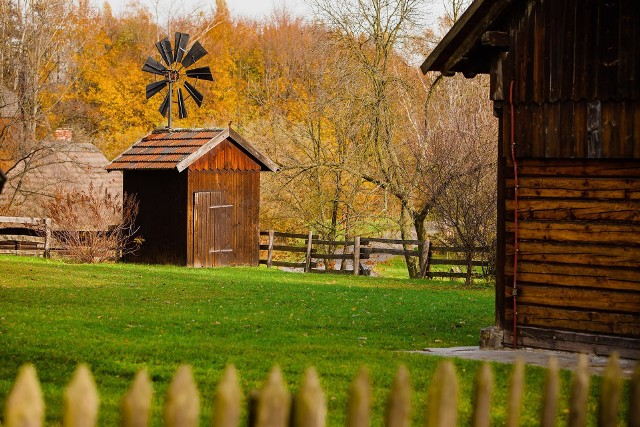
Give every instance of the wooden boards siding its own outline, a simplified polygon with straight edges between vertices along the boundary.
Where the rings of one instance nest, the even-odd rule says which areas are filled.
[[[130,262],[186,265],[187,259],[185,250],[187,237],[185,232],[186,228],[187,182],[185,174],[180,174],[174,170],[155,170],[151,171],[137,170],[124,170],[123,175],[123,190],[125,194],[135,194],[139,203],[139,211],[136,221],[136,225],[139,229],[137,235],[144,239],[143,243],[140,248],[135,254],[125,256],[125,261]]]
[[[225,252],[209,258],[210,265],[206,265],[201,262],[202,266],[235,265],[258,265],[259,257],[259,200],[260,170],[233,171],[218,170],[203,170],[199,171],[188,169],[189,185],[188,190],[190,197],[186,228],[188,236],[187,246],[188,250],[188,265],[195,265],[194,252],[197,245],[207,245],[212,242],[199,242],[200,238],[205,231],[195,229],[194,214],[194,205],[197,192],[220,192],[219,205],[231,205],[225,211],[227,226],[220,223],[211,223],[210,226],[216,227],[213,233],[225,236],[225,243],[232,252]],[[200,253],[206,249],[200,248]]]
[[[214,170],[238,170],[242,171],[253,170],[260,170],[260,166],[238,147],[227,139],[222,142],[216,147],[204,155],[188,168],[193,171]]]
[[[511,43],[509,52],[494,59],[492,81],[503,81],[503,87],[491,95],[493,100],[509,102],[509,87],[512,81],[514,85],[513,97],[517,151],[518,157],[555,158],[602,158],[607,159],[640,158],[640,44],[640,10],[636,0],[591,1],[573,0],[530,0],[514,6],[504,30],[509,32]],[[510,109],[504,108],[505,135],[509,135]],[[510,151],[508,140],[503,140],[505,154]]]
[[[519,159],[519,175],[518,228],[519,240],[517,282],[517,323],[539,347],[536,331],[561,331],[579,333],[582,340],[590,336],[593,345],[605,336],[616,336],[630,338],[620,342],[626,352],[633,351],[640,357],[640,161],[542,159]],[[506,327],[511,331],[513,294],[514,213],[513,168],[508,160],[503,184],[506,201],[504,205],[505,217],[504,318]],[[507,344],[513,335],[507,334]]]

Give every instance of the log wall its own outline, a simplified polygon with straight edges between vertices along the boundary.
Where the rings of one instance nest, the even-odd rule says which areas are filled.
[[[627,355],[638,357],[640,353],[640,161],[518,159],[518,211],[517,326],[522,329],[517,338],[522,345],[554,330],[567,332],[562,336],[572,336],[564,344],[550,339],[545,346],[569,350],[590,349],[607,337]],[[513,320],[513,266],[515,219],[513,168],[509,161],[506,170],[504,211],[505,215],[504,321],[510,331]],[[508,334],[507,343],[512,343],[512,335]]]

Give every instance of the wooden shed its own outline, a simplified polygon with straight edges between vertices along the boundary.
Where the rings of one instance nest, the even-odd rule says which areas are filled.
[[[437,71],[449,76],[459,71],[469,78],[479,73],[490,74],[490,94],[499,123],[498,222],[496,324],[504,329],[504,345],[512,346],[515,337],[517,345],[607,354],[617,349],[625,357],[640,358],[640,10],[637,0],[475,0],[421,66],[422,72]]]
[[[208,129],[162,129],[151,132],[113,161],[106,169],[123,171],[123,191],[136,196],[139,202],[139,213],[137,219],[138,232],[144,241],[139,251],[127,257],[127,261],[146,263],[164,263],[200,267],[232,265],[257,265],[259,260],[259,233],[260,171],[277,171],[277,166],[231,128]]]

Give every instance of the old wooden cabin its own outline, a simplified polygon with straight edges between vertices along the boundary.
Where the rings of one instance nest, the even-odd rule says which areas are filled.
[[[518,345],[599,353],[618,351],[624,356],[640,358],[640,9],[637,0],[475,0],[423,63],[422,72],[438,71],[447,76],[459,72],[470,78],[479,73],[490,74],[490,94],[499,123],[498,220],[498,256],[496,298],[496,324],[504,329],[504,345],[512,346],[514,337]]]
[[[108,170],[119,170],[123,172],[123,188],[125,193],[136,195],[139,203],[139,212],[136,222],[144,242],[137,253],[127,257],[127,261],[147,263],[165,263],[198,267],[230,265],[257,265],[259,260],[259,233],[260,171],[277,171],[277,166],[230,127],[211,129],[162,129],[153,131],[131,147],[108,166]]]

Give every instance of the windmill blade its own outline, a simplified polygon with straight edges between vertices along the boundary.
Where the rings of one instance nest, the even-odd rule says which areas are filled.
[[[186,75],[189,77],[196,78],[196,79],[212,81],[214,80],[211,72],[209,67],[208,66],[206,67],[196,68],[189,70],[186,71]]]
[[[194,100],[197,104],[200,108],[203,101],[203,95],[192,85],[189,82],[185,81],[184,84],[185,89]]]
[[[170,94],[168,93],[167,93],[159,109],[159,112],[163,115],[161,116],[166,117],[169,106],[169,98]]]
[[[186,52],[187,45],[190,37],[189,34],[178,32],[176,32],[175,37],[175,42],[174,63],[180,63],[183,57]]]
[[[165,63],[169,66],[173,64],[173,51],[169,40],[170,39],[166,38],[156,43],[156,46]]]
[[[182,92],[182,91],[179,87],[177,91],[178,97],[178,102],[179,118],[182,119],[186,118],[188,116],[187,113],[185,106],[184,99]]]
[[[206,50],[197,40],[191,47],[181,62],[184,67],[188,67],[192,65],[202,57],[207,54]]]
[[[166,80],[162,80],[162,81],[155,82],[147,85],[146,88],[146,99],[148,99],[157,93],[161,90],[166,86],[168,82]]]
[[[167,70],[165,66],[151,57],[148,57],[142,69],[143,71],[159,75],[164,75]]]

